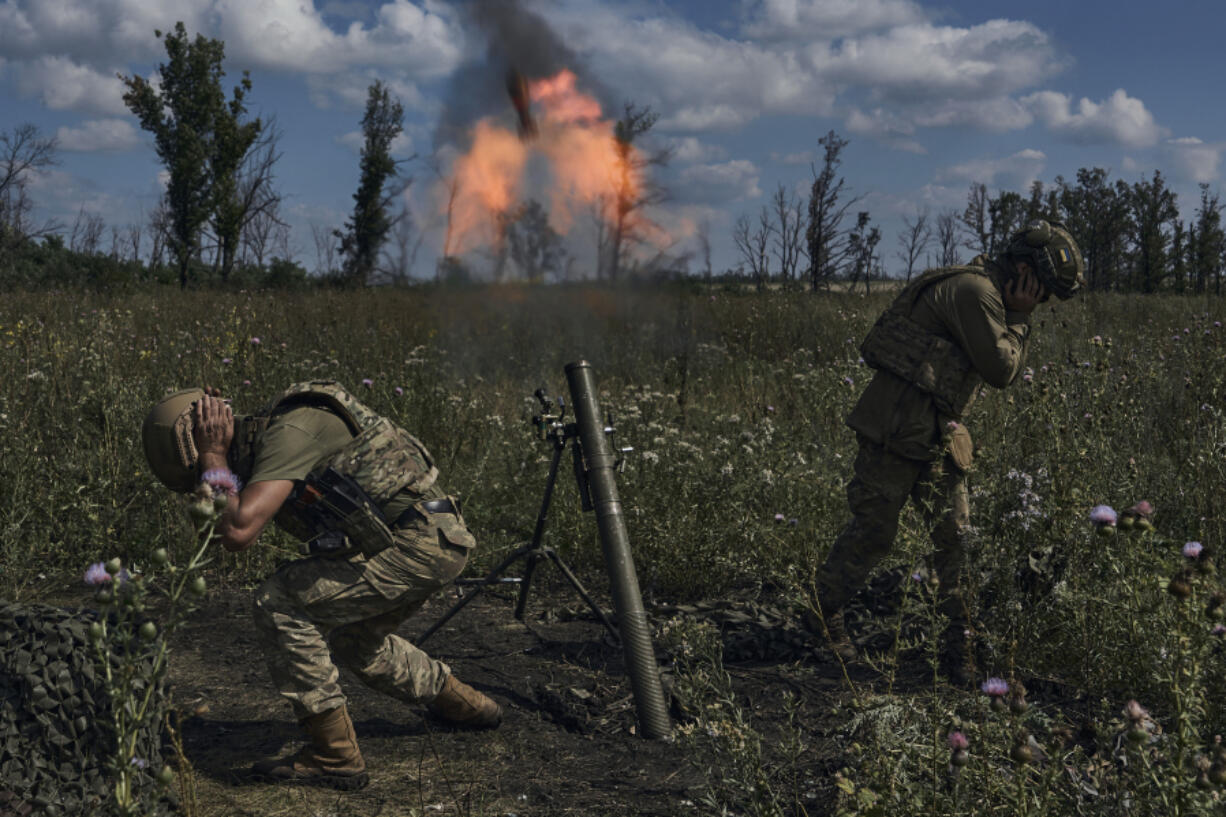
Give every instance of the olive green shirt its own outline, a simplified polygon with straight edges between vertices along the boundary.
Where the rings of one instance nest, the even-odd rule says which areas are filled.
[[[316,467],[335,454],[354,437],[345,422],[329,409],[311,406],[300,406],[273,417],[256,445],[253,468],[249,483],[273,480],[302,480]],[[390,500],[382,510],[389,524],[395,521],[415,500],[412,496],[403,491]]]
[[[919,295],[910,317],[924,329],[955,343],[966,353],[976,371],[987,384],[1001,389],[1012,383],[1024,365],[1030,330],[1027,313],[1006,311],[1001,292],[1004,270],[993,261],[979,255],[970,265],[987,267],[988,276],[969,273],[954,275],[932,284]],[[918,460],[930,460],[939,454],[944,427],[949,418],[941,416],[929,394],[891,373],[878,370],[845,422],[857,433],[901,456]]]

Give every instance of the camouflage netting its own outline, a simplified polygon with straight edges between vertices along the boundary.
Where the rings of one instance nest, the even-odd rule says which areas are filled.
[[[98,614],[89,610],[73,611],[45,605],[21,605],[0,601],[0,817],[59,816],[109,814],[112,783],[107,767],[115,746],[110,700],[95,665],[95,650],[88,637],[89,623],[98,619]],[[165,791],[152,777],[162,765],[161,725],[168,698],[160,689],[155,701],[156,710],[145,733],[138,735],[135,755],[147,762],[134,784],[145,800],[143,813],[162,815],[170,811]]]

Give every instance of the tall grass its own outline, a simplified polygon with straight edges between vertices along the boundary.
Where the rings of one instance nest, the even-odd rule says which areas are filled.
[[[139,424],[151,404],[170,388],[216,384],[245,412],[291,381],[334,378],[420,436],[439,461],[444,487],[464,498],[466,517],[481,543],[477,571],[529,536],[550,451],[531,435],[532,390],[564,391],[563,365],[583,357],[594,364],[603,407],[614,412],[625,442],[636,447],[620,483],[642,585],[652,600],[693,599],[758,586],[796,597],[842,524],[855,439],[841,423],[870,375],[856,348],[890,295],[860,296],[516,286],[339,293],[236,293],[160,291],[112,298],[63,293],[7,294],[0,304],[0,593],[36,594],[42,576],[77,574],[102,550],[138,564],[158,548],[187,548],[193,539],[181,505],[155,482],[140,454]],[[971,484],[976,543],[972,567],[984,643],[996,671],[1053,678],[1114,713],[1133,696],[1173,727],[1181,707],[1194,699],[1201,743],[1223,729],[1222,660],[1204,617],[1164,592],[1186,540],[1220,551],[1226,531],[1226,328],[1226,301],[1181,297],[1091,294],[1036,310],[1027,374],[1006,391],[986,390],[967,420],[978,448]],[[569,561],[595,575],[601,566],[595,532],[562,486],[547,535]],[[220,554],[217,580],[249,585],[295,551],[284,536],[265,534],[265,544],[240,555]],[[1155,534],[1101,537],[1091,534],[1086,513],[1098,503],[1124,508],[1143,498],[1156,506]],[[886,567],[916,564],[927,544],[916,515],[907,512],[899,545]],[[1198,655],[1194,680],[1172,650]],[[1212,593],[1217,577],[1200,575],[1198,593]]]

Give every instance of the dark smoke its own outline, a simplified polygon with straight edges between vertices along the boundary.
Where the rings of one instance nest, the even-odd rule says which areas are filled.
[[[483,116],[513,112],[506,85],[507,71],[513,67],[530,80],[553,75],[565,67],[576,74],[581,88],[600,99],[606,111],[608,96],[581,63],[579,57],[568,47],[540,14],[529,10],[518,0],[471,0],[460,7],[470,31],[484,39],[485,53],[481,59],[461,66],[451,78],[434,139],[435,150],[444,145],[453,145],[465,150],[473,124]]]

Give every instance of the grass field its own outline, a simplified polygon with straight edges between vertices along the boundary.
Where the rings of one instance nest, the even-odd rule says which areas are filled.
[[[530,535],[549,451],[530,426],[535,388],[564,393],[563,365],[581,358],[593,363],[604,409],[615,412],[621,443],[635,446],[619,481],[641,583],[652,606],[734,596],[797,604],[810,574],[847,517],[843,487],[856,449],[843,419],[870,375],[856,348],[889,296],[638,289],[493,287],[306,294],[159,291],[112,298],[69,293],[7,294],[0,303],[0,497],[0,594],[17,599],[40,599],[106,555],[140,566],[158,546],[182,557],[192,540],[182,505],[155,483],[140,454],[139,425],[150,405],[168,389],[207,384],[219,386],[242,412],[297,379],[335,378],[422,438],[438,460],[444,486],[465,500],[465,516],[481,544],[473,573]],[[1226,669],[1217,622],[1219,579],[1207,571],[1226,534],[1226,301],[1092,294],[1036,310],[1027,375],[1005,391],[988,390],[966,420],[978,447],[971,483],[976,544],[972,574],[989,673],[1027,682],[1038,705],[992,722],[983,697],[933,685],[902,696],[891,682],[890,667],[924,658],[926,648],[905,638],[882,651],[873,678],[853,674],[834,702],[847,716],[820,737],[856,767],[823,802],[842,813],[1118,813],[1125,798],[1136,813],[1197,814],[1217,801],[1215,736],[1226,730]],[[603,576],[595,529],[563,484],[549,526],[550,541],[590,580]],[[266,534],[260,546],[240,555],[223,555],[212,582],[224,592],[250,587],[296,551],[285,537]],[[764,780],[710,790],[733,813],[803,813],[804,799]],[[755,731],[746,743],[721,744],[721,729],[690,730],[694,755],[723,764],[726,781],[774,767],[747,763]],[[1096,536],[1088,512],[1101,503],[1123,510],[1143,499],[1155,506],[1155,532]],[[701,651],[678,664],[697,698],[695,723],[712,724],[720,658]],[[1129,698],[1144,704],[1164,738],[1111,748],[1129,724],[1119,712]],[[889,568],[913,569],[927,548],[918,515],[908,511]],[[922,632],[934,614],[918,589],[905,598],[897,633]],[[954,730],[969,736],[971,763],[951,776],[945,735]],[[1010,749],[1030,736],[1064,763],[1022,764]],[[1168,592],[1170,580],[1189,571],[1192,596],[1185,601]],[[1188,540],[1208,549],[1194,564],[1180,553]],[[703,628],[693,623],[692,643],[706,643]],[[1038,689],[1050,690],[1051,706],[1040,705]],[[1066,728],[1083,738],[1061,744]],[[818,739],[800,724],[797,739]]]

